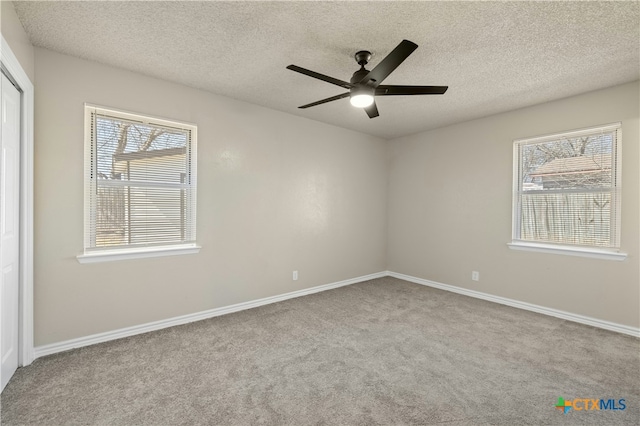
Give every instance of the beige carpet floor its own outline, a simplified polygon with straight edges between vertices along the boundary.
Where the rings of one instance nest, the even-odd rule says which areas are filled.
[[[233,314],[36,359],[32,365],[18,370],[1,396],[2,425],[34,424],[51,425],[81,424],[122,425],[251,425],[374,425],[429,424],[562,425],[567,424],[638,425],[640,421],[640,339],[389,278],[383,278]],[[572,411],[564,414],[554,407],[558,398],[625,399],[626,410]]]

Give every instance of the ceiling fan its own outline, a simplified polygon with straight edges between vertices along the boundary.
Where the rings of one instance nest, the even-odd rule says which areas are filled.
[[[348,92],[311,103],[298,107],[302,109],[349,97],[353,106],[363,108],[371,119],[379,115],[374,96],[422,95],[441,95],[447,91],[448,86],[418,86],[382,85],[383,80],[387,77],[419,46],[409,40],[404,40],[375,67],[370,71],[364,68],[371,58],[371,51],[358,51],[355,55],[355,60],[362,67],[352,75],[350,82],[341,80],[328,76],[294,65],[288,65],[287,69],[336,85],[350,90]]]

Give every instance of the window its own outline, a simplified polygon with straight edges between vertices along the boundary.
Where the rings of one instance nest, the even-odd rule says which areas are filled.
[[[78,257],[81,262],[118,259],[125,257],[142,257],[196,251],[196,127],[192,125],[97,107],[85,104],[85,254]]]
[[[620,221],[620,123],[530,139],[515,140],[514,148],[513,246],[543,247],[551,250],[567,250],[573,252],[568,254],[583,254],[591,252],[616,252],[619,248]]]

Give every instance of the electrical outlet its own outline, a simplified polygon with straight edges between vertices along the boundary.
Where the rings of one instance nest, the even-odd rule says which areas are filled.
[[[477,271],[472,271],[472,280],[475,281],[479,281],[479,272]]]
[[[298,280],[298,271],[293,271],[293,278],[294,282],[296,280]]]

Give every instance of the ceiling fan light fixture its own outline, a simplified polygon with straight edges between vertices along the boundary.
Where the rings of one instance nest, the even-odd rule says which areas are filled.
[[[374,100],[373,96],[369,94],[358,94],[356,95],[352,95],[350,99],[350,102],[354,107],[363,108],[367,107],[373,104]]]
[[[361,108],[365,108],[373,104],[374,100],[374,96],[368,91],[364,90],[358,90],[352,89],[350,97],[350,103],[355,107]]]

